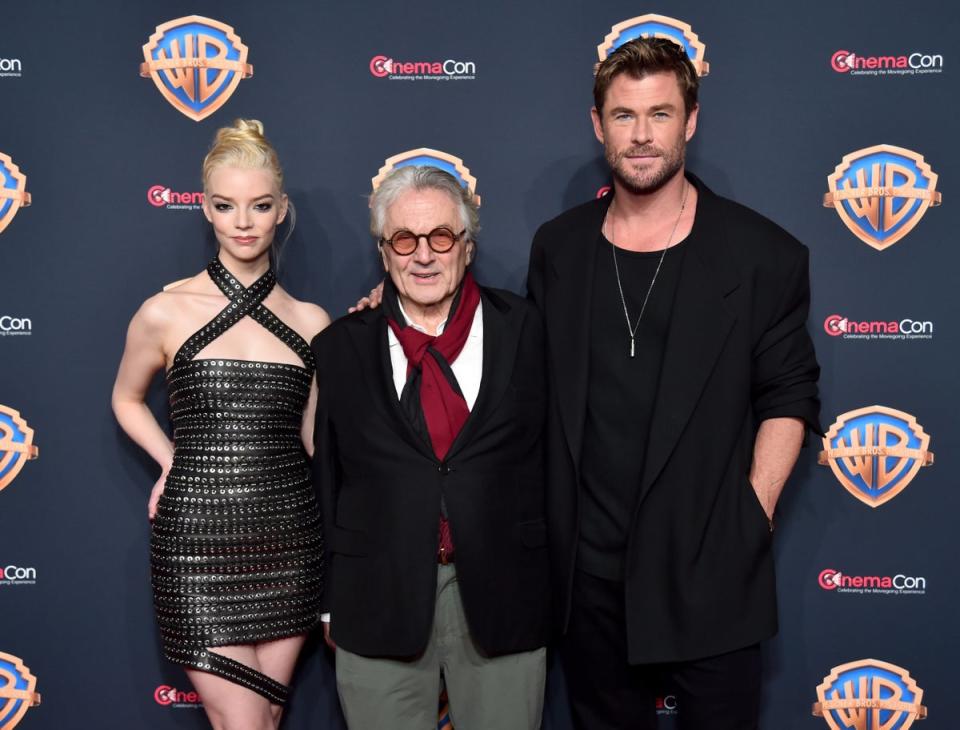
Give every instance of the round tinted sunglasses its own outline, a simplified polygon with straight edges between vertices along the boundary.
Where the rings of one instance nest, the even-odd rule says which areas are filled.
[[[446,253],[466,234],[466,228],[458,234],[444,226],[436,228],[425,234],[417,234],[405,229],[401,229],[388,238],[379,238],[379,245],[389,244],[397,255],[406,256],[415,252],[421,238],[426,238],[429,248],[436,253]]]

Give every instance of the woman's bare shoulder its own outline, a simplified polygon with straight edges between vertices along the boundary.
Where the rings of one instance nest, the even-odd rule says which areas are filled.
[[[165,328],[173,321],[179,319],[185,311],[196,305],[200,299],[216,295],[211,289],[209,278],[204,271],[198,275],[169,284],[160,291],[144,301],[134,317],[133,324],[141,323],[151,329]]]
[[[331,321],[330,317],[324,309],[318,305],[306,302],[298,302],[298,309],[302,312],[304,317],[315,331],[313,333],[314,335],[329,325]]]
[[[288,293],[283,290],[284,304],[291,320],[288,324],[296,330],[308,342],[318,333],[329,325],[331,320],[328,314],[323,308],[316,304],[295,299]]]

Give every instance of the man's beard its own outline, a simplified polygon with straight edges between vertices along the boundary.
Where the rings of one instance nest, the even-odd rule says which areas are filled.
[[[605,158],[610,166],[614,178],[629,192],[635,194],[643,194],[655,192],[670,180],[683,167],[685,160],[685,140],[681,137],[675,146],[665,151],[653,146],[631,147],[619,153],[608,147],[605,148]],[[658,154],[661,164],[654,170],[639,172],[629,171],[624,161],[628,155],[642,155],[651,153]]]

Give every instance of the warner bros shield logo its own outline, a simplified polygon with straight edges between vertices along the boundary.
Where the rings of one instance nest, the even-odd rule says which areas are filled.
[[[372,180],[372,190],[377,190],[381,183],[391,172],[402,167],[411,166],[429,166],[438,168],[452,175],[462,186],[472,193],[476,204],[480,206],[480,196],[476,193],[477,181],[460,158],[438,150],[423,147],[403,152],[388,158]]]
[[[12,221],[21,207],[28,207],[31,203],[31,196],[26,190],[26,176],[22,174],[19,168],[8,155],[0,152],[0,232],[1,234]]]
[[[833,173],[828,176],[828,191],[824,196],[824,207],[834,207],[848,229],[867,245],[882,251],[904,238],[919,222],[931,206],[938,206],[943,198],[936,188],[938,177],[920,154],[903,148],[885,144],[870,147],[845,155]]]
[[[144,61],[140,67],[140,76],[151,78],[164,97],[173,107],[195,121],[199,122],[214,113],[228,101],[242,79],[252,76],[254,67],[247,63],[248,50],[231,26],[195,14],[161,24],[143,47]]]
[[[835,667],[817,688],[818,701],[813,704],[813,714],[824,718],[831,730],[906,730],[918,719],[925,719],[928,709],[921,704],[923,691],[905,669],[889,663],[872,659],[864,659]]]
[[[706,47],[689,24],[666,16],[655,14],[646,14],[617,23],[605,37],[603,42],[597,46],[599,62],[604,61],[608,55],[626,42],[642,37],[652,37],[671,39],[685,50],[699,76],[704,77],[709,73],[709,65],[704,59]]]
[[[38,706],[41,701],[41,695],[35,691],[37,680],[19,658],[6,653],[0,652],[0,730],[11,730],[16,727],[29,708]]]
[[[934,463],[934,454],[928,450],[930,439],[914,416],[894,409],[875,405],[840,414],[823,439],[824,450],[819,453],[820,465],[829,465],[834,474],[847,491],[865,504],[875,508],[891,500],[907,487],[922,467]]]
[[[16,410],[0,404],[0,491],[10,484],[20,472],[27,461],[36,458],[38,454],[38,449],[33,443],[34,432]]]

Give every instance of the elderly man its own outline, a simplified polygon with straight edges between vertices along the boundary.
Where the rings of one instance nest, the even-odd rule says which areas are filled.
[[[685,147],[696,131],[698,77],[684,50],[668,39],[642,38],[624,44],[599,65],[594,88],[593,127],[613,174],[613,194],[566,212],[539,228],[532,246],[528,288],[545,317],[552,384],[548,455],[552,555],[562,598],[563,657],[576,727],[588,730],[655,728],[654,698],[664,683],[677,694],[680,729],[745,730],[758,727],[761,670],[759,642],[774,635],[777,625],[772,543],[774,508],[800,450],[805,427],[818,431],[817,362],[805,324],[809,300],[807,250],[784,230],[749,209],[718,196],[685,169]]]
[[[437,698],[443,676],[455,726],[466,729],[533,730],[540,727],[550,607],[542,465],[545,400],[543,369],[544,334],[534,305],[510,292],[479,287],[470,272],[479,217],[472,194],[447,173],[432,167],[402,167],[387,177],[371,197],[371,226],[387,273],[382,306],[339,319],[312,342],[319,387],[316,426],[315,481],[321,496],[329,563],[323,603],[331,614],[329,634],[335,642],[338,691],[350,729],[421,730],[436,725]]]

